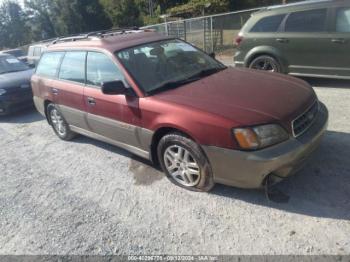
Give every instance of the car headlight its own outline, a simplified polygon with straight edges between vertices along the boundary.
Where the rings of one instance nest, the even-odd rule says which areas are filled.
[[[0,96],[6,93],[6,90],[4,89],[0,89]]]
[[[254,127],[246,128],[239,128],[233,129],[234,135],[239,145],[242,149],[249,150],[255,150],[265,148],[279,143],[284,141],[288,139],[289,137],[287,133],[280,125],[274,124],[269,124],[267,125],[263,125]]]

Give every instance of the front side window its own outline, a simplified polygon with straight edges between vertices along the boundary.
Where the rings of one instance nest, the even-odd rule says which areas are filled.
[[[85,83],[85,66],[86,52],[67,52],[64,57],[61,66],[59,76],[60,79],[72,81],[80,83]]]
[[[286,32],[325,32],[326,30],[327,9],[319,9],[317,10],[313,10],[291,13],[286,22],[285,29]]]
[[[56,77],[56,76],[60,62],[64,54],[64,52],[48,52],[50,53],[45,53],[40,60],[38,65],[37,68],[36,73],[39,75],[49,77]]]
[[[102,53],[96,52],[89,52],[87,58],[87,84],[97,86],[102,86],[103,83],[118,80],[125,81],[122,73],[117,67],[114,63],[109,57]]]
[[[277,16],[272,16],[263,18],[257,22],[253,28],[252,27],[251,32],[276,32],[285,16],[286,15],[275,15]]]
[[[336,32],[340,32],[342,33],[346,32],[350,32],[350,8],[342,8],[337,11],[336,28]]]
[[[174,88],[187,82],[194,81],[217,72],[226,68],[226,67],[208,55],[189,44],[176,39],[150,43],[120,51],[116,53],[117,57],[132,76],[144,92],[149,95],[153,93],[162,91],[168,88]]]
[[[30,69],[29,68],[29,67],[15,57],[10,55],[2,56],[1,54],[0,59],[0,74],[22,71]]]

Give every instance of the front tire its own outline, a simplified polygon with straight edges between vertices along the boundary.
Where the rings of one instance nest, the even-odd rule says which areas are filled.
[[[264,71],[277,73],[281,73],[282,72],[282,68],[279,62],[274,58],[270,56],[266,55],[261,55],[263,56],[259,56],[252,60],[250,64],[249,63],[249,68],[252,69]]]
[[[211,190],[215,184],[214,183],[212,171],[209,162],[199,146],[192,140],[179,133],[172,133],[164,136],[160,141],[157,148],[158,158],[162,168],[169,180],[173,183],[188,190],[195,191],[207,192]]]
[[[59,110],[56,105],[50,103],[47,107],[47,115],[49,119],[49,121],[54,131],[59,138],[63,140],[68,141],[72,139],[76,136],[76,133],[72,132],[70,129],[68,124]]]

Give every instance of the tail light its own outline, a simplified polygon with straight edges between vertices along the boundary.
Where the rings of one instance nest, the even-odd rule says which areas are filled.
[[[238,35],[235,39],[234,43],[235,47],[239,47],[243,40],[244,39],[243,36]]]

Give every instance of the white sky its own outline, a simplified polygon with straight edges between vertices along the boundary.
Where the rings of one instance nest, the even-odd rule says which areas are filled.
[[[15,0],[18,2],[23,6],[24,2],[24,0]],[[7,0],[0,0],[0,4],[1,4]]]

